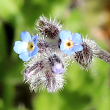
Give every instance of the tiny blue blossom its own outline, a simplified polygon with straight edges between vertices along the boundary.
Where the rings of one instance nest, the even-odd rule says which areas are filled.
[[[20,37],[22,41],[16,41],[14,45],[13,49],[18,55],[19,53],[19,58],[23,60],[24,61],[29,61],[32,57],[38,53],[37,38],[39,37],[35,35],[36,36],[31,37],[30,33],[26,31],[24,31],[20,33]]]
[[[62,30],[61,32],[60,30],[59,36],[61,40],[60,49],[62,52],[68,55],[70,55],[74,53],[75,52],[83,50],[83,47],[81,46],[82,40],[81,35],[78,33],[76,33],[72,35],[70,31],[68,31]]]

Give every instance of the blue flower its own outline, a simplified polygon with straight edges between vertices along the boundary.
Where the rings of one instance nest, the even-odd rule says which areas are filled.
[[[21,32],[20,36],[22,41],[16,41],[14,45],[13,49],[18,55],[19,53],[19,58],[23,60],[24,61],[29,61],[32,57],[38,53],[37,40],[38,36],[34,35],[36,36],[31,37],[30,33],[26,31],[22,31],[24,32]]]
[[[72,35],[70,31],[68,31],[62,30],[61,32],[60,30],[59,36],[61,40],[60,48],[62,52],[68,55],[70,55],[74,53],[75,52],[80,51],[84,48],[81,46],[82,40],[81,35],[78,33],[76,33]]]

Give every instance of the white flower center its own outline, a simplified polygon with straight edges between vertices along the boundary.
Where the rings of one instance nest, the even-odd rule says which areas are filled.
[[[71,40],[67,40],[64,45],[65,45],[65,47],[69,49],[73,47],[74,45],[74,44]]]

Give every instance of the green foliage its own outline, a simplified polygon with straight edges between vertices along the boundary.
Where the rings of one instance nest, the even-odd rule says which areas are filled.
[[[109,65],[106,63],[98,59],[96,59],[91,66],[88,71],[81,69],[79,65],[75,62],[68,67],[68,74],[65,74],[65,79],[68,82],[64,86],[63,90],[56,93],[51,94],[41,90],[40,92],[36,93],[30,92],[27,85],[23,83],[23,77],[21,73],[23,69],[23,62],[19,59],[17,54],[13,52],[13,46],[15,41],[20,39],[20,31],[28,31],[31,33],[36,34],[35,25],[36,19],[43,14],[48,18],[51,16],[54,20],[55,15],[58,20],[60,20],[63,25],[64,23],[64,29],[69,30],[73,32],[78,32],[84,35],[89,34],[88,21],[86,22],[90,17],[81,12],[81,8],[76,6],[71,9],[70,7],[69,9],[70,1],[71,0],[17,0],[0,0],[0,71],[0,110],[109,110],[109,74],[108,76],[109,70]],[[94,15],[94,11],[92,14]],[[87,17],[86,19],[85,21],[85,17]],[[21,89],[21,85],[23,86]]]

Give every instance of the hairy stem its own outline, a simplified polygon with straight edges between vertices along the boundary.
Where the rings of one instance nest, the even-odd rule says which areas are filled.
[[[109,65],[110,63],[110,53],[109,53],[102,49],[100,47],[96,42],[87,38],[82,40],[84,41],[82,42],[86,42],[87,44],[87,46],[88,44],[93,52],[93,56],[99,58],[104,61],[108,63]]]
[[[96,54],[95,52],[95,56],[108,63],[109,65],[110,63],[110,53],[109,53],[102,49],[100,49]]]

